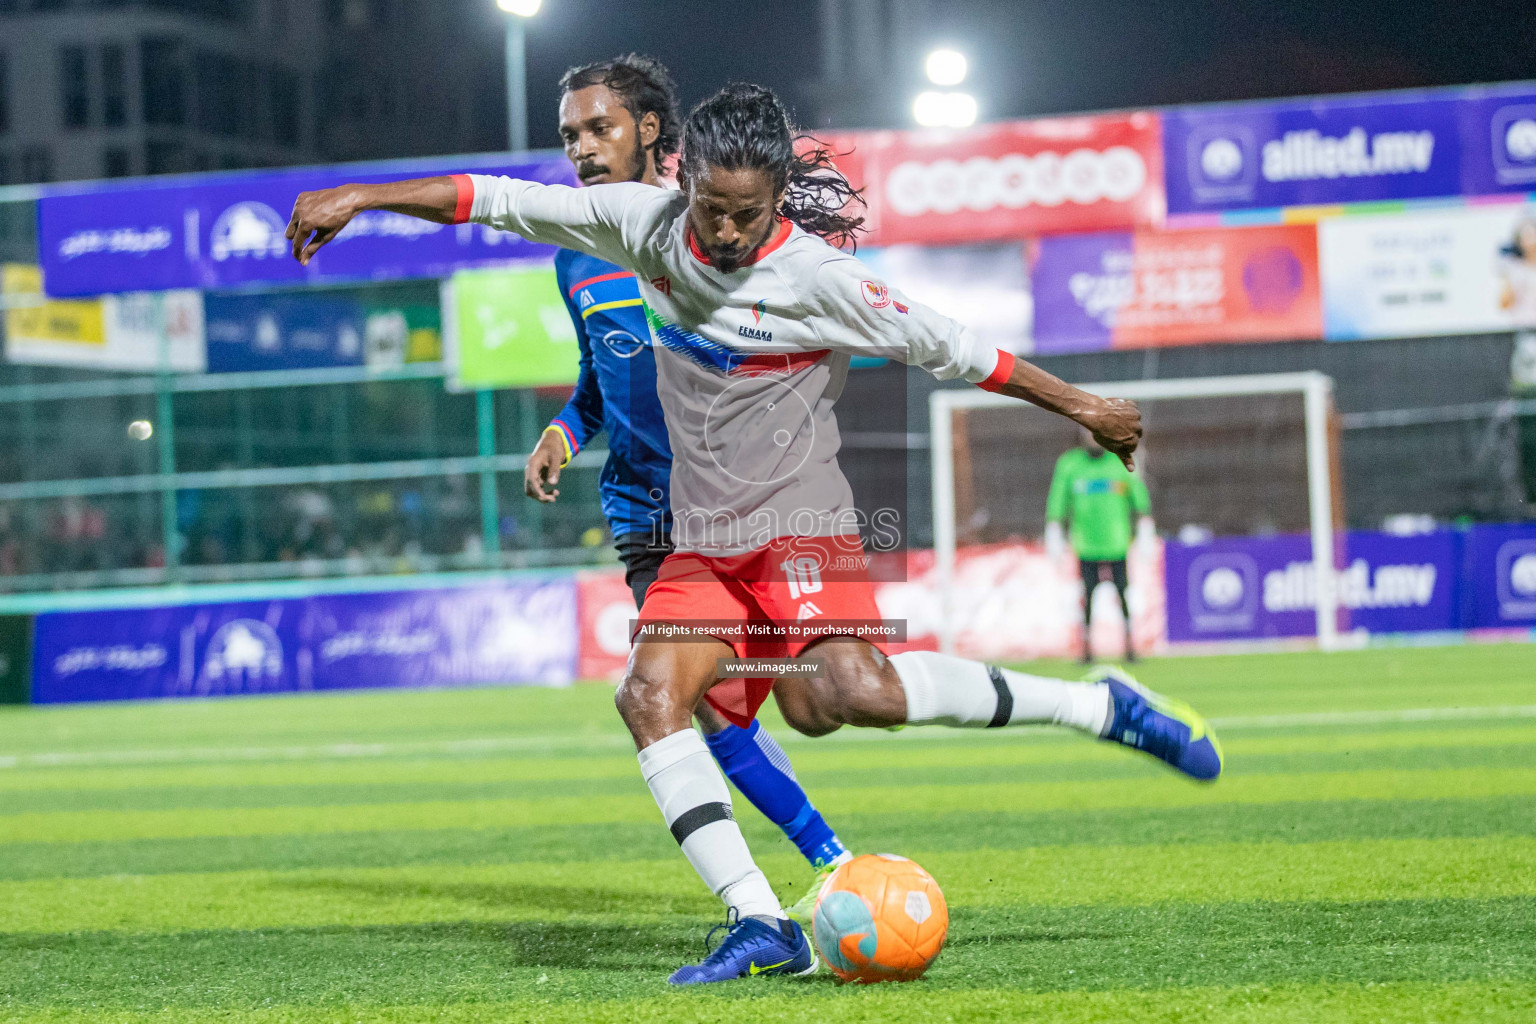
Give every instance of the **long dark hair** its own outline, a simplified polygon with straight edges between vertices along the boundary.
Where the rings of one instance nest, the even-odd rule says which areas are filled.
[[[632,53],[568,69],[558,82],[562,95],[597,85],[605,86],[619,97],[638,125],[646,113],[656,113],[659,123],[658,136],[651,148],[658,170],[662,169],[666,160],[678,151],[682,130],[673,80],[665,65],[651,57]]]
[[[756,85],[732,83],[693,108],[683,127],[680,171],[696,179],[709,165],[727,170],[758,169],[769,172],[775,192],[783,191],[782,216],[840,248],[853,247],[865,218],[848,212],[850,205],[863,203],[861,190],[854,188],[835,166],[831,149],[810,135],[796,133],[780,100],[772,91]]]

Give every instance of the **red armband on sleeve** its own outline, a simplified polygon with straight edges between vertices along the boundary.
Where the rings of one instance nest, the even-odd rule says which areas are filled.
[[[453,223],[458,224],[467,222],[470,218],[474,195],[474,186],[468,174],[456,174],[451,176],[455,184],[457,192]]]
[[[1004,350],[998,349],[997,354],[998,358],[996,366],[990,375],[978,383],[978,387],[991,392],[997,392],[1009,379],[1014,368],[1016,360],[1014,355]]]

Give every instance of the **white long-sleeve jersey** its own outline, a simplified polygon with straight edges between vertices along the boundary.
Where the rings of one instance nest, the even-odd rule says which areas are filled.
[[[490,176],[458,175],[460,216],[537,241],[585,251],[636,273],[656,355],[658,385],[673,456],[671,475],[672,538],[679,550],[717,556],[741,553],[783,536],[842,536],[859,532],[851,490],[836,461],[841,439],[832,407],[843,389],[851,355],[891,358],[926,369],[936,377],[993,385],[1011,370],[1013,358],[985,346],[968,329],[887,287],[862,262],[784,220],[747,266],[726,274],[710,265],[688,230],[685,195],[636,183],[577,188]]]

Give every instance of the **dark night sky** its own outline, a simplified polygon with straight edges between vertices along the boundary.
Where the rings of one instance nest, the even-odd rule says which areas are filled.
[[[952,42],[972,57],[971,87],[982,99],[983,119],[1164,104],[1536,78],[1536,3],[1531,0],[1260,2],[1252,0],[1169,0],[1153,3],[1118,0],[934,0],[946,31],[931,42]],[[705,2],[546,0],[546,9],[530,23],[528,40],[532,144],[554,146],[555,79],[567,65],[631,49],[656,55],[673,68],[686,106],[728,79],[751,79],[775,88],[794,104],[800,84],[817,75],[816,0]],[[499,35],[492,0],[463,0],[484,8],[488,35]],[[915,69],[892,68],[893,89],[912,92],[901,80]]]

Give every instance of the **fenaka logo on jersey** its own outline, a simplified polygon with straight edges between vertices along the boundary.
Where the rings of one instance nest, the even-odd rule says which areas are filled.
[[[772,341],[772,331],[754,327],[738,326],[738,335],[748,340],[759,341]],[[755,323],[760,323],[766,312],[766,298],[755,303],[751,308]]]
[[[884,284],[869,280],[863,280],[861,284],[861,292],[865,301],[869,306],[879,309],[890,305],[891,301],[889,290]]]

